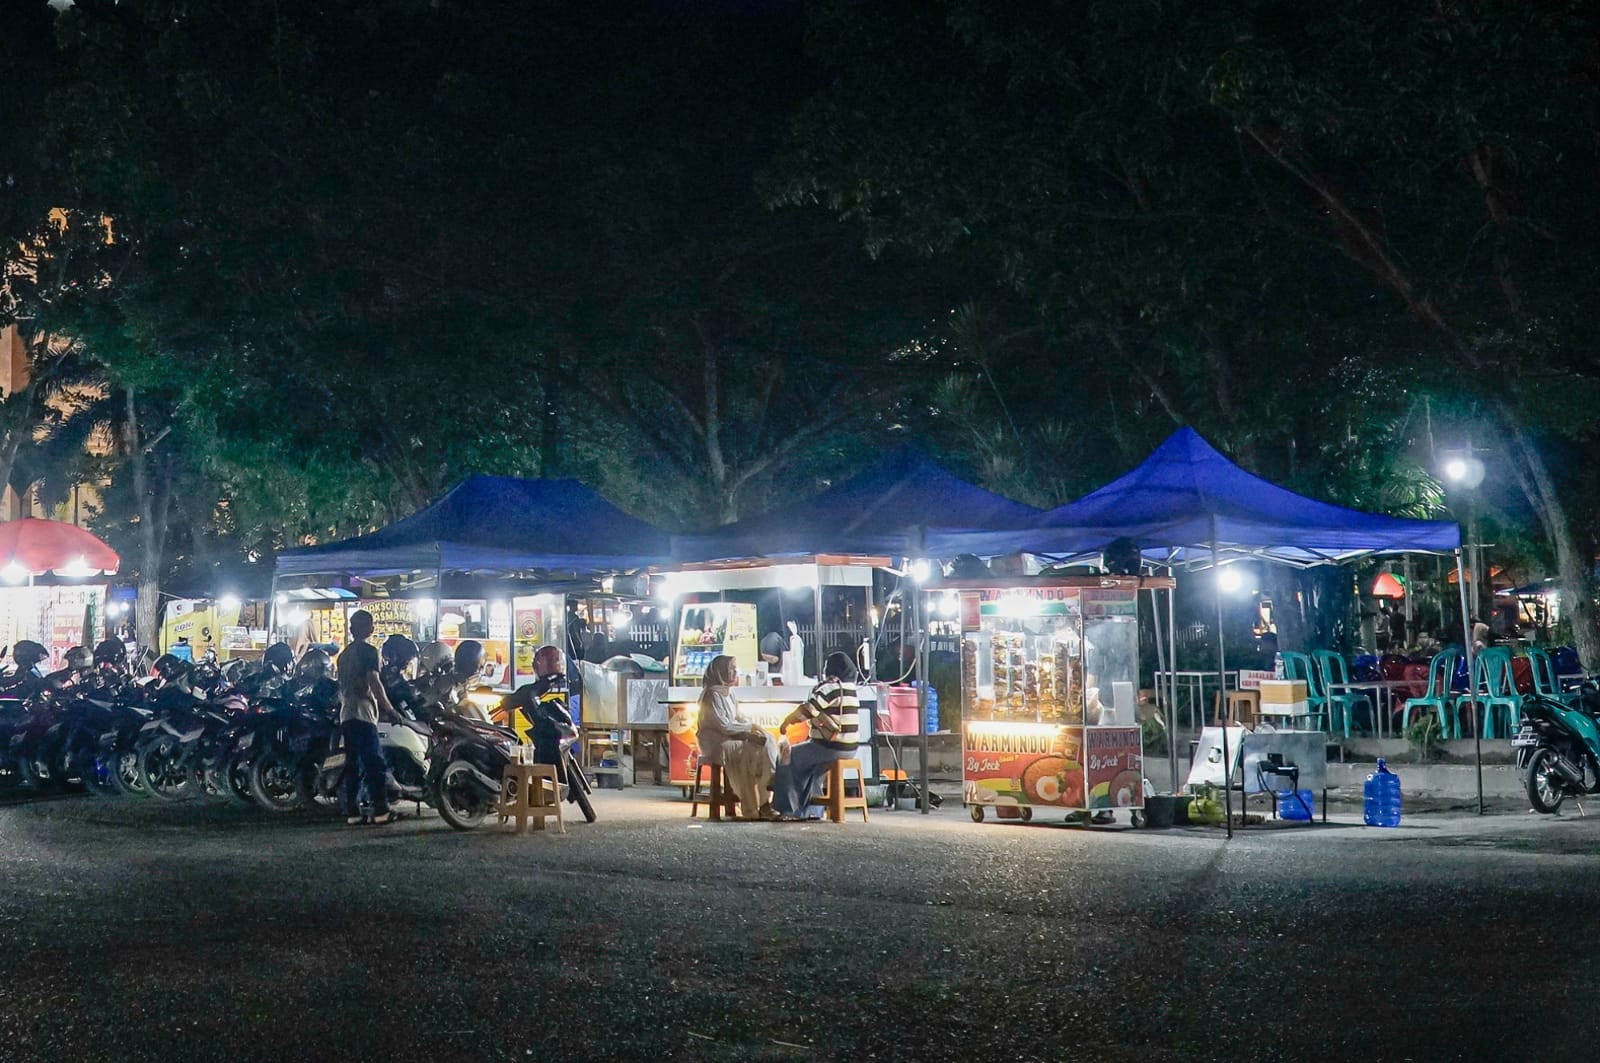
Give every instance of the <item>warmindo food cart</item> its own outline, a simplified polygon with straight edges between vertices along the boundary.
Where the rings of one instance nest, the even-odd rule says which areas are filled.
[[[963,709],[962,760],[963,799],[976,822],[992,810],[998,818],[1030,820],[1036,807],[1075,813],[1129,810],[1137,824],[1144,802],[1142,735],[1135,705],[1139,672],[1138,592],[1172,587],[1170,578],[1095,576],[950,579],[929,586],[930,595],[944,598],[940,612],[959,616],[961,697]]]

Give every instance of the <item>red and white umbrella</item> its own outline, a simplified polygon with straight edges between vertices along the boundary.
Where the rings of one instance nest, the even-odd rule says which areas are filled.
[[[0,578],[13,583],[21,582],[29,576],[52,572],[70,578],[85,578],[100,574],[114,574],[121,564],[118,554],[97,536],[71,523],[29,517],[0,523]]]

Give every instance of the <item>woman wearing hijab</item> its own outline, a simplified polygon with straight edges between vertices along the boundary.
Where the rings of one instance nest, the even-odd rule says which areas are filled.
[[[727,783],[741,806],[742,818],[748,820],[775,820],[780,818],[765,798],[776,767],[777,742],[757,725],[741,716],[732,690],[738,679],[737,665],[730,655],[718,655],[708,666],[700,699],[697,731],[701,762],[722,766]]]

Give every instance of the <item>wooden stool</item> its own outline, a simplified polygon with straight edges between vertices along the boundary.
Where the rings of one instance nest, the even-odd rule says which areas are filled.
[[[502,774],[502,788],[497,811],[501,823],[514,819],[516,833],[525,833],[531,824],[533,830],[544,830],[545,818],[553,815],[557,818],[560,832],[565,833],[560,787],[556,766],[513,761],[507,764]],[[544,786],[548,780],[549,790]]]
[[[720,822],[724,812],[729,819],[736,819],[736,797],[732,790],[727,788],[723,766],[702,761],[698,765],[692,792],[691,818],[697,817],[701,794],[701,782],[703,774],[709,771],[708,791],[709,820],[713,822]]]
[[[1254,726],[1260,717],[1261,694],[1259,690],[1248,689],[1226,690],[1226,718],[1228,722],[1237,725]],[[1224,719],[1224,692],[1219,692],[1214,697],[1214,709],[1213,720],[1214,724]]]
[[[863,813],[863,823],[868,821],[864,771],[860,759],[846,758],[832,762],[825,777],[822,795],[812,800],[811,804],[827,807],[827,818],[838,825],[844,822],[846,808],[858,808]],[[852,798],[846,794],[844,782],[845,769],[853,769],[857,774],[859,794]]]

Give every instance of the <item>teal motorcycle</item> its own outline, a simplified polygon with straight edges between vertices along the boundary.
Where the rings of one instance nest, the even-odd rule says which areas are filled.
[[[1570,704],[1549,696],[1531,696],[1523,699],[1521,727],[1511,740],[1519,768],[1524,771],[1527,794],[1534,810],[1546,814],[1556,814],[1567,797],[1579,798],[1600,791],[1600,688],[1592,682],[1586,682]]]

